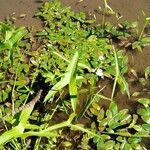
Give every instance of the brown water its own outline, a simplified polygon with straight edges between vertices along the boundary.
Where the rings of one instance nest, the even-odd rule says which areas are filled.
[[[2,21],[8,16],[12,16],[16,18],[20,16],[18,15],[25,14],[27,15],[25,17],[21,19],[17,19],[15,23],[15,25],[20,26],[20,25],[25,26],[34,26],[35,29],[40,29],[42,27],[41,24],[40,20],[35,18],[36,17],[33,17],[35,13],[41,5],[40,3],[36,3],[35,0],[0,0],[0,20]]]
[[[146,14],[146,16],[150,16],[150,0],[108,0],[108,3],[111,8],[116,12],[123,16],[119,21],[129,20],[130,21],[139,21],[141,25],[143,21],[143,19],[142,11],[144,11]],[[64,5],[70,6],[76,11],[83,11],[87,13],[88,14],[95,14],[97,19],[97,21],[99,24],[102,20],[102,15],[99,11],[99,8],[97,7],[102,6],[103,8],[103,0],[83,0],[83,2],[78,3],[77,0],[61,0]],[[118,22],[118,19],[114,16],[110,16],[106,18],[106,20],[111,22],[116,23]]]
[[[41,22],[37,19],[33,18],[34,15],[37,10],[41,5],[41,3],[39,3],[35,0],[0,0],[0,20],[3,20],[6,16],[11,15],[15,13],[14,17],[18,17],[21,14],[26,14],[26,16],[24,19],[20,19],[16,21],[15,25],[33,26],[37,29],[41,29]],[[150,16],[150,0],[108,0],[108,3],[113,10],[123,16],[119,21],[127,20],[132,21],[139,21],[142,26],[143,23],[143,18],[142,11],[144,11],[146,15],[146,16]],[[103,0],[83,0],[83,1],[79,3],[78,0],[61,0],[62,4],[69,6],[71,6],[73,10],[77,11],[81,11],[86,12],[89,16],[91,13],[91,16],[95,15],[97,19],[97,22],[102,22],[102,15],[99,11],[98,7],[101,6],[103,7]],[[114,16],[108,16],[107,18],[106,16],[106,21],[110,21],[114,23],[118,22],[117,18]],[[45,1],[47,0],[42,0]]]

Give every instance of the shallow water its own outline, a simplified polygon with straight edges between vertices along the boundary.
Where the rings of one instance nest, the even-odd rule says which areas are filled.
[[[16,21],[15,25],[33,26],[37,29],[41,29],[41,22],[33,17],[35,13],[41,5],[40,1],[47,1],[45,0],[0,0],[0,18],[1,22],[6,16],[11,15],[15,13],[14,17],[18,17],[21,14],[26,14],[26,16],[24,19],[20,19]],[[150,16],[150,0],[108,0],[108,3],[113,10],[122,16],[123,16],[119,21],[127,20],[132,21],[139,21],[141,26],[143,23],[143,18],[142,11],[144,11],[146,15],[146,16]],[[97,19],[97,22],[100,23],[102,22],[102,15],[99,11],[98,7],[101,6],[103,7],[103,0],[84,0],[80,3],[79,0],[59,0],[61,1],[63,5],[71,6],[72,9],[76,11],[82,11],[87,13],[87,15],[91,14],[91,16],[95,15]],[[118,23],[118,22],[117,18],[113,16],[108,16],[110,17],[106,17],[106,21],[110,21],[114,23]]]
[[[122,17],[119,21],[129,20],[130,21],[139,21],[141,25],[143,21],[143,19],[142,11],[144,11],[146,15],[146,16],[150,16],[150,0],[112,0],[108,0],[108,3],[111,8],[116,12],[120,14]],[[102,20],[102,14],[97,12],[99,11],[98,7],[101,6],[103,7],[103,0],[83,0],[83,2],[78,3],[77,0],[69,1],[71,0],[61,0],[64,5],[66,5],[71,6],[74,10],[79,11],[83,11],[89,14],[89,13],[94,14],[96,15],[97,21],[99,24]],[[106,20],[117,24],[118,20],[117,18],[113,16],[110,16],[106,18]]]
[[[41,5],[40,3],[36,3],[35,0],[0,0],[0,19],[1,21],[5,19],[6,17],[10,15],[10,16],[14,16],[16,18],[19,17],[20,14],[26,14],[25,18],[19,19],[15,22],[15,25],[20,26],[20,25],[25,26],[34,26],[35,29],[40,29],[42,26],[40,20],[35,18],[36,17],[33,17],[35,13]],[[14,12],[14,15],[13,14]]]

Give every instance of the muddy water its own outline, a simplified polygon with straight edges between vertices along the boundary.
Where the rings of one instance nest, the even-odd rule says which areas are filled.
[[[144,11],[146,15],[146,16],[150,16],[150,1],[148,0],[113,0],[108,0],[108,5],[119,15],[123,17],[119,20],[120,23],[121,22],[125,20],[134,21],[138,21],[141,26],[143,22],[143,18],[142,11]],[[100,23],[102,22],[102,13],[99,11],[99,7],[100,5],[103,9],[104,3],[103,5],[103,0],[83,0],[82,2],[78,3],[79,0],[71,0],[73,1],[67,0],[61,0],[64,5],[70,6],[76,11],[83,11],[87,13],[89,15],[95,15],[97,19],[97,22]],[[118,21],[118,20],[115,16],[108,16],[107,18],[106,16],[106,21],[109,21],[113,23],[117,23]]]
[[[35,18],[36,17],[33,17],[35,13],[41,5],[40,3],[36,3],[35,0],[0,0],[0,21],[4,20],[6,17],[11,16],[15,18],[16,18],[17,20],[15,21],[15,25],[20,26],[20,25],[27,26],[34,26],[35,29],[40,29],[42,26],[40,20]],[[17,18],[22,14],[23,14],[27,15],[23,18],[21,19],[18,19]]]
[[[38,29],[42,28],[41,27],[41,22],[33,17],[35,13],[37,10],[41,5],[40,1],[47,1],[45,0],[0,0],[0,20],[3,20],[6,16],[11,15],[15,13],[14,17],[18,17],[21,14],[26,14],[26,16],[24,19],[20,19],[16,21],[15,25],[33,26]],[[146,16],[150,16],[150,0],[112,0],[108,0],[108,3],[112,9],[116,12],[121,16],[123,16],[119,21],[127,20],[132,21],[139,21],[141,26],[143,22],[143,18],[142,11],[144,11],[146,15]],[[103,7],[103,0],[84,0],[80,3],[79,0],[59,0],[61,1],[63,5],[71,6],[72,9],[76,11],[81,11],[86,12],[89,16],[93,17],[95,15],[97,19],[97,22],[100,23],[102,22],[102,14],[99,10],[99,6]],[[110,21],[114,23],[118,23],[117,17],[113,16],[107,16],[105,21]]]

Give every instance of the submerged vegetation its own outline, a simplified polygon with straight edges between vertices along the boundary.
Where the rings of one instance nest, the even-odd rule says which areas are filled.
[[[141,50],[143,46],[148,46],[150,43],[150,38],[144,34],[144,29],[149,23],[150,19],[146,17],[146,22],[140,34],[136,32],[137,28],[136,24],[127,22],[115,26],[105,22],[101,25],[95,25],[93,20],[88,20],[83,12],[75,13],[68,7],[61,6],[60,1],[45,2],[40,10],[36,15],[44,22],[42,31],[33,34],[30,30],[23,27],[18,27],[5,23],[0,22],[0,122],[0,149],[81,149],[85,150],[90,149],[110,149],[137,150],[148,149],[144,141],[150,137],[150,99],[146,97],[140,97],[136,99],[137,111],[133,113],[128,108],[120,109],[115,98],[115,93],[120,91],[125,94],[130,98],[130,93],[129,86],[124,76],[128,71],[128,57],[125,50]],[[112,92],[110,97],[102,94],[101,91],[105,90],[105,87],[98,87],[98,81],[103,81],[108,78],[112,83]],[[147,85],[150,75],[150,67],[148,66],[143,72],[143,78],[139,79],[143,86]],[[101,101],[108,103],[106,107],[101,106]],[[132,71],[135,76],[136,72]]]

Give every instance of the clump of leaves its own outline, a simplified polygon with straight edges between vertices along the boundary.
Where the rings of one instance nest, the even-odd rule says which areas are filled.
[[[45,39],[45,47],[48,52],[49,50],[49,57],[51,58],[48,62],[48,64],[42,63],[43,70],[43,74],[47,78],[47,81],[51,82],[56,83],[54,79],[59,78],[59,77],[63,71],[64,73],[64,69],[69,62],[68,60],[77,50],[79,54],[79,68],[76,73],[80,76],[80,82],[77,82],[79,87],[81,87],[82,83],[87,84],[88,80],[98,80],[98,78],[108,77],[110,78],[114,77],[116,73],[115,66],[115,59],[112,46],[109,43],[108,38],[104,36],[100,37],[97,34],[98,31],[94,29],[94,33],[89,30],[92,21],[86,19],[85,14],[80,12],[75,14],[69,7],[62,7],[58,1],[54,1],[50,3],[46,2],[40,10],[40,12],[36,14],[43,19],[45,23],[45,27],[43,31],[37,34]],[[119,64],[120,72],[122,76],[127,70],[127,56],[124,55],[123,51],[119,50],[117,52]],[[53,75],[50,79],[46,74]],[[117,81],[120,85],[122,84]]]
[[[142,120],[148,124],[150,124],[150,99],[146,98],[140,98],[142,99],[138,99],[138,102],[142,104],[144,107],[145,108],[142,108],[138,109],[137,113],[141,116]]]
[[[141,51],[142,49],[142,47],[147,46],[149,46],[150,44],[150,39],[149,35],[146,35],[144,34],[145,28],[149,26],[150,24],[150,17],[146,17],[145,14],[143,14],[144,18],[143,26],[141,31],[140,32],[140,36],[139,34],[138,40],[133,43],[132,46],[133,49],[137,49]]]
[[[99,141],[95,137],[93,142],[97,144],[97,149],[121,149],[119,148],[126,149],[141,149],[145,147],[141,144],[142,138],[149,138],[150,136],[150,132],[149,127],[150,129],[150,125],[149,118],[150,120],[149,112],[150,104],[149,106],[150,99],[144,98],[138,100],[139,103],[143,104],[144,108],[142,108],[138,109],[137,114],[139,114],[139,116],[134,114],[135,115],[132,115],[128,113],[128,109],[124,109],[119,111],[117,106],[115,102],[113,101],[111,102],[109,107],[106,111],[102,108],[100,106],[97,102],[92,103],[92,107],[91,107],[89,112],[90,116],[95,116],[97,121],[92,123],[92,128],[97,130],[101,135],[103,139]],[[138,123],[141,117],[143,121],[143,123]]]
[[[21,39],[27,34],[27,29],[26,31],[25,27],[14,28],[8,25],[1,22],[0,23],[0,47],[1,51],[8,50],[9,54],[9,58],[12,63],[13,59],[12,61],[13,53],[18,46]]]
[[[136,22],[130,22],[127,21],[123,22],[124,23],[117,25],[119,26],[114,26],[108,22],[106,22],[104,28],[100,25],[102,24],[99,24],[95,26],[90,27],[89,29],[91,33],[97,35],[99,37],[106,37],[116,41],[119,40],[125,40],[127,38],[131,38],[132,34],[134,29],[136,28],[137,24]]]
[[[26,60],[24,59],[22,51],[20,51],[20,47],[22,47],[22,41],[21,41],[24,36],[27,35],[27,30],[23,27],[16,28],[6,24],[2,23],[0,23],[0,45],[1,49],[0,54],[0,91],[1,89],[0,97],[0,102],[4,102],[9,96],[10,93],[13,88],[13,87],[17,86],[18,87],[18,91],[21,87],[25,87],[28,83],[27,77],[27,73],[29,69],[29,65],[27,63],[26,65]],[[14,95],[17,93],[13,92]]]
[[[37,71],[38,69],[37,64],[39,63],[36,63],[36,65],[32,63],[32,58],[30,61],[31,56],[29,51],[31,50],[27,49],[26,48],[26,42],[29,37],[28,32],[25,28],[26,27],[21,27],[17,28],[13,26],[7,25],[9,24],[0,23],[0,45],[1,49],[0,54],[0,91],[1,89],[0,96],[0,102],[3,103],[7,103],[12,104],[12,109],[21,105],[21,103],[26,103],[27,100],[30,94],[30,92],[33,93],[32,88],[31,88],[38,75]],[[7,113],[6,109],[4,113]],[[30,43],[27,44],[30,45]]]
[[[22,138],[26,138],[31,135],[38,136],[43,137],[41,136],[47,137],[47,138],[52,136],[56,137],[58,135],[52,132],[49,134],[47,130],[48,128],[44,128],[43,132],[41,129],[40,131],[40,126],[35,125],[28,123],[29,118],[32,111],[34,107],[32,104],[27,107],[26,107],[22,110],[18,109],[23,112],[21,112],[19,119],[15,118],[18,119],[14,122],[12,119],[8,120],[7,120],[7,116],[5,117],[2,116],[2,119],[8,121],[13,124],[12,125],[13,127],[0,136],[0,145],[2,145],[14,139],[15,138],[21,137]],[[72,61],[72,62],[68,67],[67,72],[64,78],[54,86],[52,90],[51,89],[46,98],[47,101],[47,97],[50,98],[55,95],[57,91],[62,89],[66,84],[69,84],[70,88],[70,94],[76,94],[74,89],[76,88],[75,85],[75,78],[76,78],[75,74],[78,58],[78,53],[76,53],[73,58]],[[55,125],[51,128],[48,129],[52,130],[59,128],[64,127],[65,127],[70,125],[71,121],[74,117],[71,117],[73,118],[65,122],[62,122],[62,124]],[[71,98],[71,102],[73,111],[76,111],[76,107],[77,99],[73,98]],[[40,98],[41,94],[41,92],[39,92],[40,95],[37,95],[36,99],[35,99],[36,101]],[[32,131],[24,132],[26,128],[29,129]],[[39,128],[39,131],[34,131],[35,129],[38,130]],[[17,123],[17,127],[16,125]],[[44,127],[43,125],[42,127]]]

